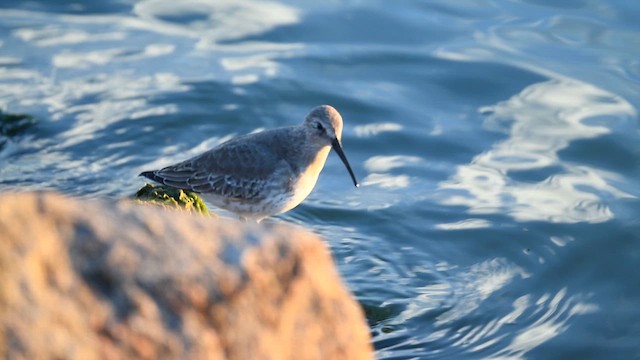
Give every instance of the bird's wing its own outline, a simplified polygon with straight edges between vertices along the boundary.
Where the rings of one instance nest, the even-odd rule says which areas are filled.
[[[292,173],[286,161],[280,159],[270,146],[261,142],[239,141],[231,141],[195,157],[174,165],[159,170],[143,173],[142,175],[169,186],[201,193],[212,193],[226,197],[247,200],[258,198],[263,192],[264,187],[269,185],[267,180],[276,172],[280,178],[284,175],[283,181],[287,181],[287,174]]]

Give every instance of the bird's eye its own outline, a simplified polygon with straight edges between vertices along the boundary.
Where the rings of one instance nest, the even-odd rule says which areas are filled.
[[[316,128],[319,130],[324,130],[324,128],[322,124],[318,122],[316,124]]]

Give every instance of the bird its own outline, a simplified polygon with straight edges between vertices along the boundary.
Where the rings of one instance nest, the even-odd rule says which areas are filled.
[[[236,214],[241,220],[259,222],[265,218],[283,213],[296,207],[311,193],[324,166],[331,148],[335,151],[345,166],[355,187],[360,186],[344,152],[342,145],[343,120],[339,112],[331,105],[322,105],[313,108],[299,125],[277,128],[235,137],[199,155],[181,162],[157,170],[145,171],[139,175],[166,186],[198,193],[209,203]]]

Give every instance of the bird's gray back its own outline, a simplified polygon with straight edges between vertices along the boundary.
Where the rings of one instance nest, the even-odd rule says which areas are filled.
[[[154,172],[156,176],[162,179],[163,184],[202,193],[211,193],[232,199],[247,201],[254,200],[259,201],[265,194],[266,189],[276,181],[293,181],[292,177],[296,170],[297,162],[295,158],[301,155],[293,151],[291,146],[286,146],[287,142],[296,141],[303,141],[304,134],[295,127],[286,127],[237,137],[193,158]]]

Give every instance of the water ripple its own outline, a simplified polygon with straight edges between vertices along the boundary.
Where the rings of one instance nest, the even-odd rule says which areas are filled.
[[[487,130],[504,132],[509,137],[494,144],[491,149],[475,156],[470,164],[459,166],[451,178],[441,183],[439,187],[442,192],[442,204],[467,206],[471,214],[507,213],[517,221],[533,221],[538,220],[569,223],[582,222],[603,222],[612,218],[613,214],[601,199],[606,195],[620,198],[633,197],[610,184],[617,178],[614,174],[592,167],[563,161],[558,153],[578,139],[589,139],[609,133],[609,128],[600,120],[596,126],[592,121],[604,118],[614,121],[629,121],[637,116],[635,109],[627,102],[619,97],[588,84],[570,80],[553,80],[529,86],[519,94],[506,101],[491,107],[480,109],[488,116],[484,123]],[[549,167],[554,172],[541,181],[518,181],[512,176],[520,171],[540,169]]]

